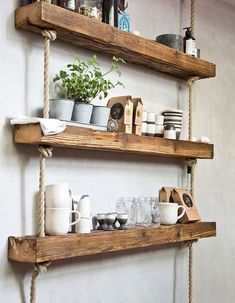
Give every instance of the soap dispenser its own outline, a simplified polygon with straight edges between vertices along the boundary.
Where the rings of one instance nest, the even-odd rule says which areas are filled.
[[[195,38],[192,36],[191,27],[185,27],[184,30],[186,30],[184,38],[184,52],[189,55],[192,56],[196,57],[196,51]]]

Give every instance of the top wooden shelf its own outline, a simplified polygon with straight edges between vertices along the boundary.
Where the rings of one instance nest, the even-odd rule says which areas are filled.
[[[16,10],[15,21],[17,29],[18,28],[33,32],[38,33],[43,29],[49,29],[56,30],[58,39],[62,40],[74,45],[100,52],[109,56],[118,56],[131,63],[143,65],[154,70],[180,78],[185,80],[191,77],[197,76],[201,79],[206,78],[215,77],[215,64],[196,58],[192,57],[151,40],[140,37],[133,34],[125,32],[114,27],[70,11],[46,2],[40,1],[20,8]]]
[[[188,158],[213,159],[214,149],[212,144],[199,143],[180,140],[173,140],[161,138],[156,138],[143,136],[131,135],[120,133],[113,133],[102,131],[98,131],[90,129],[73,126],[67,126],[65,131],[56,135],[50,136],[44,136],[39,125],[37,124],[31,124],[27,125],[16,125],[14,131],[14,139],[15,143],[31,144],[36,145],[48,145],[56,147],[95,150],[128,153],[140,154],[156,156],[162,156]]]

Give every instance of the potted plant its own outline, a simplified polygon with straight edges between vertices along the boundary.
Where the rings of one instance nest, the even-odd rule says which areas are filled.
[[[121,74],[118,64],[119,61],[124,62],[122,59],[114,57],[113,56],[111,65],[108,71],[104,73],[102,72],[96,56],[95,54],[92,58],[86,61],[82,61],[79,57],[76,57],[73,64],[67,64],[67,71],[61,71],[54,77],[54,82],[61,81],[62,83],[62,88],[65,88],[67,92],[67,98],[75,100],[72,117],[72,120],[81,123],[89,124],[91,120],[91,114],[92,116],[92,124],[96,124],[100,125],[102,122],[106,127],[108,121],[110,109],[106,107],[102,107],[106,117],[102,119],[101,107],[94,107],[94,111],[91,103],[97,96],[100,100],[108,96],[108,91],[113,88],[120,85],[123,86],[121,82],[117,81],[113,82],[105,78],[114,71],[120,78]]]

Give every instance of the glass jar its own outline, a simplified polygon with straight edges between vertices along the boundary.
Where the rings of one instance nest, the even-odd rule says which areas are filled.
[[[79,10],[80,14],[84,15],[85,16],[89,16],[87,17],[93,18],[97,20],[102,21],[102,0],[80,0],[80,6]]]
[[[126,213],[128,214],[128,218],[127,225],[130,227],[135,226],[136,220],[135,202],[135,198],[133,197],[123,197],[119,199],[116,204],[116,211],[118,214],[122,213]]]
[[[81,1],[77,0],[58,0],[60,1],[56,1],[58,2],[60,7],[66,8],[66,9],[79,12],[79,2]]]

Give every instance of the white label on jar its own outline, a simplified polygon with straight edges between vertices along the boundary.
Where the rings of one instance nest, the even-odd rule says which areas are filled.
[[[68,0],[67,7],[72,10],[75,10],[75,0]]]
[[[190,39],[186,41],[186,54],[194,56],[196,55],[196,52],[195,41],[196,40]]]

